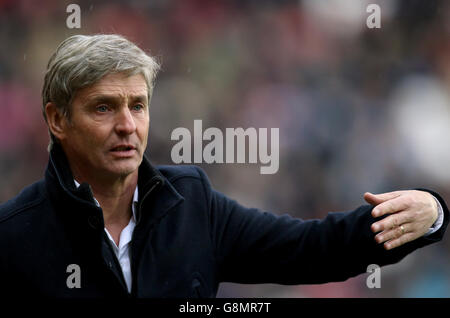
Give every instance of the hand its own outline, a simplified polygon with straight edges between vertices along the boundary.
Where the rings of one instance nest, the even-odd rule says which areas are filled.
[[[385,215],[390,215],[377,222],[372,224],[371,229],[374,233],[379,233],[374,237],[377,243],[384,243],[384,248],[388,250],[398,247],[406,243],[414,240],[424,235],[436,221],[438,214],[438,207],[436,202],[432,195],[427,192],[414,190],[398,191],[374,195],[368,192],[364,193],[364,199],[370,204],[375,206],[372,211],[372,217],[379,217]]]

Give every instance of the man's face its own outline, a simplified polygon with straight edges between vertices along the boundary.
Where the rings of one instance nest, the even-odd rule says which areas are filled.
[[[142,160],[147,143],[149,124],[148,93],[146,83],[142,75],[127,76],[120,73],[107,75],[98,82],[77,92],[72,102],[70,119],[65,132],[65,137],[61,142],[75,175],[79,172],[82,176],[88,174],[100,177],[124,177],[132,173],[136,172]]]

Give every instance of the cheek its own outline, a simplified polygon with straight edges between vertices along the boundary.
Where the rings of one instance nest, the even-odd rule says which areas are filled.
[[[146,141],[148,133],[149,127],[149,121],[148,117],[146,118],[141,118],[137,120],[137,130],[139,138],[143,141]]]
[[[101,146],[105,144],[105,140],[107,139],[108,133],[106,128],[104,124],[96,123],[92,125],[81,125],[74,127],[73,134],[74,140],[77,140],[77,142],[80,146],[83,145],[88,151],[97,150],[101,149]]]

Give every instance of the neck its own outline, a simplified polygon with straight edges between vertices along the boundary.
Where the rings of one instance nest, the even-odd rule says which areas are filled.
[[[92,174],[82,174],[79,172],[73,171],[74,177],[80,184],[86,182],[91,186],[94,196],[99,203],[103,211],[104,222],[106,227],[113,225],[127,225],[132,215],[132,211],[131,206],[138,179],[138,172],[137,170],[130,175],[113,178],[108,178],[102,179],[97,177],[92,177]]]

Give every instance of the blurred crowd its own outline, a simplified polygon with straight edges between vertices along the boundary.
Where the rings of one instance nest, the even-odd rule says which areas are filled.
[[[148,156],[154,164],[171,164],[170,151],[175,142],[170,139],[172,130],[179,126],[193,130],[194,119],[202,119],[204,128],[280,128],[280,168],[275,175],[260,175],[259,164],[202,164],[215,188],[246,205],[306,219],[324,217],[328,211],[351,210],[364,203],[362,196],[367,191],[378,193],[401,189],[424,187],[438,191],[450,204],[450,142],[450,2],[442,0],[417,1],[309,0],[298,1],[234,0],[64,1],[0,0],[0,204],[12,197],[28,184],[42,177],[47,161],[48,132],[42,116],[41,92],[46,64],[51,54],[62,40],[73,34],[116,33],[122,34],[156,57],[162,66],[152,99]],[[218,296],[236,297],[450,297],[450,239],[443,242],[416,252],[398,264],[382,268],[381,289],[367,289],[364,274],[345,282],[296,286],[223,284]],[[81,29],[68,29],[66,6],[75,2],[81,7]],[[381,9],[381,28],[369,29],[366,24],[368,3],[377,3]]]

